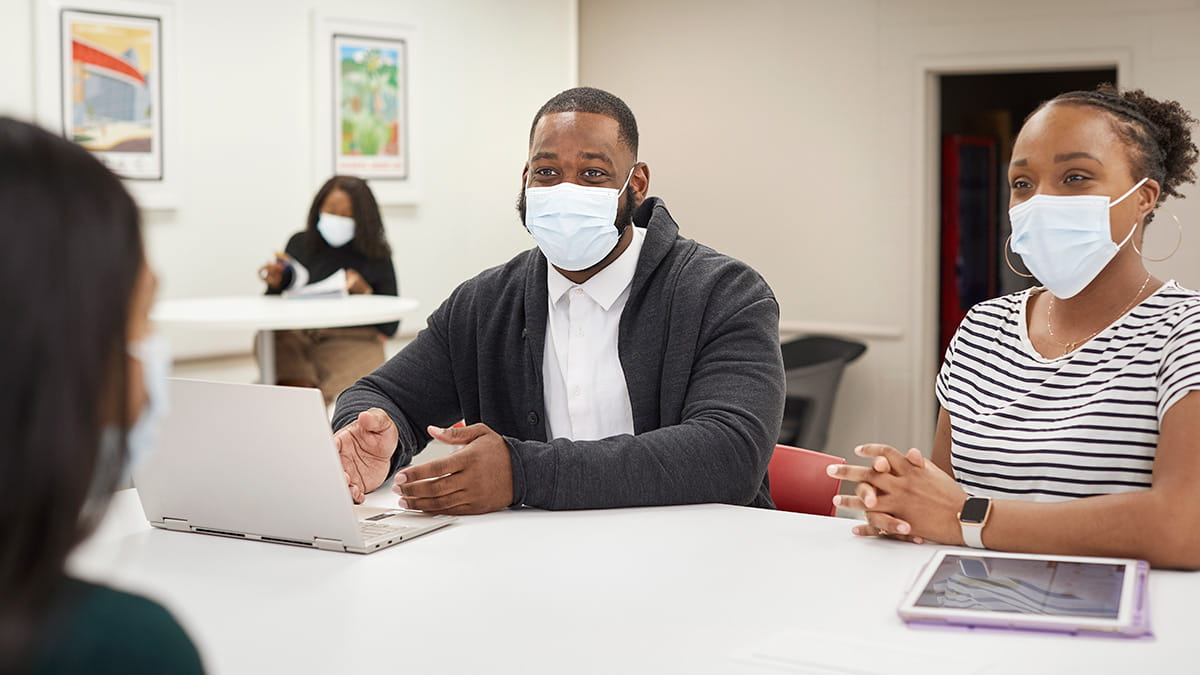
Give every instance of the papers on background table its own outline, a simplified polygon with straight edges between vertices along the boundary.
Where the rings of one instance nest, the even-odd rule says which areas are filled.
[[[341,269],[319,282],[298,284],[306,282],[309,277],[307,270],[297,262],[292,261],[296,282],[291,289],[283,291],[282,295],[287,298],[342,298],[348,296],[345,270]]]

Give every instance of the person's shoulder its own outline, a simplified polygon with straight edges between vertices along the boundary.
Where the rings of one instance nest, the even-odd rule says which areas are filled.
[[[1191,313],[1200,308],[1200,291],[1193,290],[1182,286],[1173,280],[1168,280],[1161,288],[1146,300],[1145,304],[1182,313]]]
[[[302,264],[307,264],[308,252],[306,244],[306,231],[299,231],[290,236],[283,250],[288,255],[302,262]]]
[[[175,673],[202,673],[203,669],[195,646],[175,617],[163,606],[146,597],[95,584],[88,584],[92,591],[85,616],[90,617],[99,634],[106,638],[98,647],[101,652],[110,652],[113,663],[141,664],[128,672],[169,671]]]
[[[709,273],[726,270],[739,272],[748,271],[754,271],[750,265],[727,254],[722,253],[702,243],[677,235],[676,240],[672,247],[673,251],[686,256],[686,262],[694,273]]]
[[[164,607],[144,596],[116,589],[105,585],[76,580],[73,582],[83,588],[85,598],[83,608],[107,615],[121,615],[133,623],[141,623],[139,629],[153,629],[159,622],[176,626],[174,619]]]
[[[1142,303],[1142,306],[1157,314],[1157,320],[1169,325],[1175,332],[1184,331],[1190,334],[1200,325],[1200,292],[1183,287],[1173,280],[1169,280],[1159,290]]]
[[[32,671],[40,673],[77,672],[75,665],[85,666],[85,672],[148,672],[203,673],[203,668],[196,648],[175,618],[162,606],[146,597],[78,580],[67,580],[67,607],[63,608],[62,620],[56,624],[53,635],[46,636],[50,657]]]
[[[686,278],[690,278],[698,281],[707,279],[716,286],[728,286],[747,295],[763,298],[774,298],[773,292],[763,276],[749,264],[732,256],[720,252],[706,245],[680,237],[679,245],[689,251],[686,263],[681,269]]]
[[[295,246],[298,247],[303,245],[306,234],[306,230],[301,230],[291,235],[288,240],[287,247],[291,247]]]
[[[669,271],[669,276],[676,278],[675,286],[679,290],[691,290],[701,294],[717,293],[722,294],[732,293],[751,301],[767,298],[774,299],[773,291],[760,273],[747,263],[699,242],[679,234],[679,227],[661,200],[656,198],[649,206],[651,212],[647,224],[647,242],[643,248],[643,255],[664,245],[664,240],[669,239],[666,252],[656,265]]]
[[[970,308],[963,320],[963,324],[983,324],[988,325],[1000,322],[1009,323],[1014,322],[1021,311],[1022,307],[1036,289],[1031,288],[981,301]]]
[[[520,252],[506,262],[484,270],[462,282],[452,291],[446,302],[448,307],[455,309],[472,308],[483,308],[488,311],[496,308],[496,304],[524,298],[525,285],[536,262],[537,248]]]

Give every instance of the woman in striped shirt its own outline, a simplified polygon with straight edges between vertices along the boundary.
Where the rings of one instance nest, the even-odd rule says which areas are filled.
[[[1196,120],[1176,102],[1159,102],[1138,91],[1120,92],[1106,85],[1095,91],[1066,93],[1042,105],[1026,121],[1016,141],[1009,169],[1013,249],[1044,286],[980,303],[969,312],[951,342],[935,386],[941,406],[931,462],[914,449],[905,454],[879,443],[858,447],[855,452],[871,460],[870,466],[839,466],[830,473],[859,483],[855,495],[836,498],[838,505],[867,511],[867,522],[854,533],[1026,552],[1136,557],[1164,567],[1200,568],[1200,488],[1200,393],[1200,316],[1200,294],[1148,273],[1142,252],[1143,230],[1167,196],[1181,197],[1178,187],[1195,181],[1196,149],[1189,130]]]

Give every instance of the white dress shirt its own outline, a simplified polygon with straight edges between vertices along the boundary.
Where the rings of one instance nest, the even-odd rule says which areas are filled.
[[[627,301],[646,233],[644,228],[633,227],[633,237],[628,247],[617,259],[581,285],[573,283],[549,264],[547,275],[549,308],[543,361],[544,395],[548,437],[576,440],[594,440],[634,432],[631,404],[618,350],[618,332],[621,315]]]

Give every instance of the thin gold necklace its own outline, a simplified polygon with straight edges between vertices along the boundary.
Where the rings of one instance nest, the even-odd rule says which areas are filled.
[[[1054,304],[1055,295],[1051,294],[1048,305],[1047,314],[1047,330],[1049,335],[1055,343],[1065,349],[1064,355],[1073,351],[1078,346],[1090,340],[1111,325],[1111,322],[1102,326],[1102,327],[1084,338],[1078,340],[1065,343],[1059,341],[1054,333],[1051,320]],[[1116,318],[1121,317],[1135,305],[1152,277],[1149,273],[1143,283],[1130,302],[1118,313]]]

